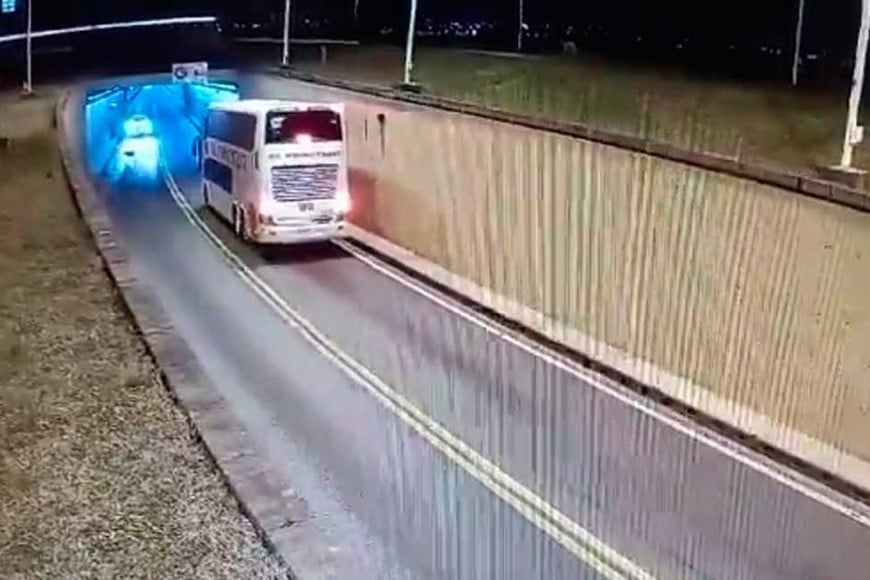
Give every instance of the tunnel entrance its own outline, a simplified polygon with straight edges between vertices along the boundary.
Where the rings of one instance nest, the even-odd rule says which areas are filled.
[[[177,176],[193,176],[199,171],[194,149],[201,136],[208,107],[213,102],[239,99],[239,85],[232,82],[187,83],[160,82],[144,83],[119,85],[89,91],[85,96],[83,118],[84,153],[86,165],[93,176],[114,185],[133,182],[139,185],[155,185],[163,182],[162,170],[167,169]]]

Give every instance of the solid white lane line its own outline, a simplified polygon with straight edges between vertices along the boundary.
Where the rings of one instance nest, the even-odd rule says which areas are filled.
[[[334,243],[371,268],[410,289],[454,314],[526,352],[562,370],[627,405],[657,420],[680,433],[707,446],[795,491],[860,524],[870,527],[870,516],[843,503],[802,481],[785,466],[779,469],[766,464],[745,451],[738,443],[729,441],[687,421],[663,411],[656,402],[641,397],[605,380],[594,372],[579,365],[565,356],[555,353],[459,304],[420,282],[397,271],[342,239]]]
[[[216,247],[245,283],[272,308],[283,321],[300,332],[305,339],[324,356],[365,389],[386,408],[424,438],[434,447],[534,525],[604,577],[614,579],[651,580],[655,577],[528,489],[431,418],[360,363],[341,350],[294,309],[238,257],[227,246],[207,225],[193,209],[166,166],[161,162],[166,184],[173,198],[189,222],[203,233]]]

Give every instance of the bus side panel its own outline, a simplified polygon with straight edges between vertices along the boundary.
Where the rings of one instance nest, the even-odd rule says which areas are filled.
[[[214,191],[209,202],[219,214],[232,221],[234,206],[247,206],[253,163],[252,151],[255,147],[256,116],[243,112],[217,109],[210,111],[207,122],[209,163],[208,169],[204,165],[204,176],[208,170],[206,180],[218,186],[209,188]]]
[[[213,156],[206,156],[203,163],[203,178],[208,188],[210,205],[216,212],[227,220],[231,219],[232,195],[235,188],[235,172],[229,167]]]
[[[211,110],[207,113],[204,133],[202,157],[202,173],[203,187],[207,189],[208,195],[208,205],[224,218],[229,220],[231,216],[230,210],[231,206],[232,184],[232,169],[221,161],[216,155],[216,148],[220,143],[226,131],[228,113],[218,110]]]

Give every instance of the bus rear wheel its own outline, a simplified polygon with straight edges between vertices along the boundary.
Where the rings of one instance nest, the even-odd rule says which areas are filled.
[[[237,236],[240,235],[239,222],[239,212],[237,206],[232,205],[231,210],[231,224],[233,231]]]
[[[244,211],[238,210],[237,211],[238,233],[241,239],[245,242],[249,241],[249,237],[247,229],[247,225]]]

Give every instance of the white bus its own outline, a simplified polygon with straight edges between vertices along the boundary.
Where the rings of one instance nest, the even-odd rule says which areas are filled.
[[[350,205],[342,104],[319,104],[272,100],[247,99],[213,104],[208,109],[202,146],[202,192],[204,203],[229,222],[242,239],[259,244],[286,244],[326,240],[343,235],[344,221]]]

